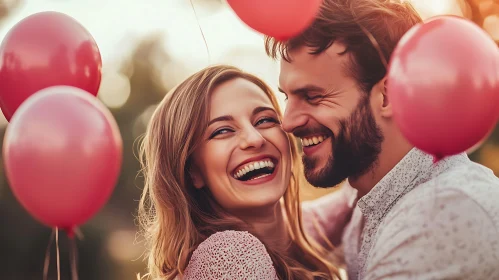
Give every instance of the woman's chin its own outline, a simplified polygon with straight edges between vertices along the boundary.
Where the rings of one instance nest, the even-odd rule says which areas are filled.
[[[231,210],[236,211],[241,214],[252,216],[250,215],[259,215],[263,213],[267,213],[269,210],[274,212],[275,207],[279,204],[281,197],[282,199],[282,194],[265,192],[259,192],[246,197],[245,200],[233,205]]]

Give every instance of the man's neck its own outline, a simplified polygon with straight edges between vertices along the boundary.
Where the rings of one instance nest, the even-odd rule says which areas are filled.
[[[393,141],[385,140],[382,145],[382,150],[377,161],[371,170],[365,174],[356,178],[349,178],[349,182],[351,186],[358,190],[358,199],[370,192],[373,187],[391,170],[396,166],[413,147],[413,146],[404,139],[397,137]]]

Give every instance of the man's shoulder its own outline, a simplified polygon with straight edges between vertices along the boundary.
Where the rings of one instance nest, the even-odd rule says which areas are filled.
[[[417,279],[428,279],[433,277],[451,279],[498,279],[499,271],[497,264],[499,260],[499,194],[498,179],[479,166],[469,165],[468,168],[456,167],[418,186],[398,201],[386,215],[377,232],[367,269],[367,279],[407,279],[392,275],[415,275]]]
[[[493,220],[494,224],[499,228],[499,191],[499,180],[491,170],[477,163],[471,162],[454,166],[418,186],[408,193],[392,208],[387,217],[391,216],[393,218],[402,212],[407,211],[420,213],[419,217],[423,219],[430,218],[442,210],[459,212],[460,215],[485,216]],[[466,213],[462,207],[462,202],[479,207],[483,211],[470,213]]]
[[[463,163],[454,165],[448,168],[447,170],[436,176],[421,186],[428,188],[432,185],[436,185],[438,189],[444,190],[445,189],[452,189],[459,190],[470,195],[480,193],[476,191],[485,192],[492,192],[496,193],[499,192],[499,179],[494,174],[492,170],[480,164],[470,161]]]
[[[366,279],[406,279],[409,274],[415,279],[499,279],[499,217],[499,180],[488,168],[471,162],[462,161],[454,163],[443,171],[436,169],[434,176],[412,189],[393,205],[378,227],[366,266]]]

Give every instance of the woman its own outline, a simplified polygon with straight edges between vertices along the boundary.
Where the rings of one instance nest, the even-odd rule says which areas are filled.
[[[300,279],[339,279],[337,267],[327,260],[325,249],[306,235],[303,230],[298,192],[300,186],[298,177],[302,172],[296,144],[280,127],[280,111],[276,99],[267,85],[254,76],[230,66],[213,66],[200,71],[187,79],[166,95],[153,114],[141,146],[141,161],[145,178],[145,188],[140,202],[139,217],[148,241],[148,267],[150,279]]]

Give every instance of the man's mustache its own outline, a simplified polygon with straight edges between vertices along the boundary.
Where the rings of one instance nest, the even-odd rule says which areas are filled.
[[[331,130],[324,126],[315,126],[313,127],[303,127],[295,129],[292,133],[295,137],[302,138],[312,135],[322,134],[323,135],[332,136],[333,134]]]

